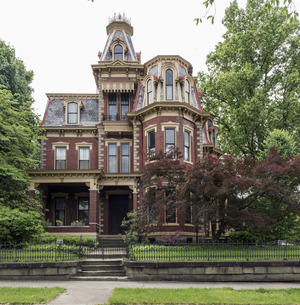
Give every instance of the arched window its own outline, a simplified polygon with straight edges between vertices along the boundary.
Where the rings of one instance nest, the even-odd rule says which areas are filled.
[[[188,80],[186,78],[185,83],[185,102],[188,103],[189,103],[190,95],[190,84]]]
[[[153,102],[153,83],[151,79],[149,79],[147,83],[147,96],[148,104],[154,103]]]
[[[114,48],[114,60],[118,59],[123,60],[123,47],[120,45],[116,45]]]
[[[208,120],[208,127],[212,127],[213,126],[213,122],[210,120]]]
[[[166,86],[165,90],[166,100],[172,100],[173,98],[173,71],[171,69],[167,69],[166,71],[165,78],[165,82]]]

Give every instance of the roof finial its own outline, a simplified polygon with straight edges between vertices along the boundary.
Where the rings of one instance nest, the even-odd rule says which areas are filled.
[[[116,12],[114,12],[114,16],[111,18],[109,18],[109,24],[115,21],[123,21],[129,24],[130,26],[131,24],[131,19],[126,17],[124,12],[122,16],[120,12],[117,16]]]

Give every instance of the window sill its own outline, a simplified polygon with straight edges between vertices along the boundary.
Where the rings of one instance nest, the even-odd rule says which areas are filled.
[[[185,160],[184,161],[184,162],[189,164],[193,165],[193,162]]]
[[[164,223],[163,226],[179,226],[179,223]]]

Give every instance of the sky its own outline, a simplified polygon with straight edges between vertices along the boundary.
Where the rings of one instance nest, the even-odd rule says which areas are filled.
[[[33,107],[42,119],[46,107],[47,101],[46,93],[96,93],[96,86],[90,65],[98,63],[98,51],[103,51],[107,39],[106,28],[109,18],[113,17],[114,13],[120,13],[131,19],[131,24],[135,30],[132,38],[135,52],[141,52],[142,64],[159,55],[179,55],[188,61],[193,65],[193,75],[196,76],[199,71],[207,71],[206,64],[206,56],[215,49],[218,42],[222,41],[222,35],[226,32],[221,22],[225,12],[225,8],[229,6],[230,0],[217,0],[214,25],[209,21],[205,21],[197,26],[194,19],[205,14],[206,10],[202,4],[203,0],[154,0],[150,1],[124,0],[115,0],[111,1],[97,0],[93,2],[86,0],[0,0],[0,39],[15,48],[17,57],[23,61],[27,69],[34,71],[34,79],[31,85],[34,90],[33,97],[35,101]],[[237,0],[241,7],[245,5],[246,0]]]

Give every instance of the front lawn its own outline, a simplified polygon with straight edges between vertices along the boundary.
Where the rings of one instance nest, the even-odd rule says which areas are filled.
[[[294,304],[300,304],[300,289],[293,288],[287,289],[243,289],[235,290],[232,288],[208,288],[200,289],[196,288],[180,289],[161,289],[139,288],[115,288],[111,296],[108,300],[108,304],[220,304],[224,305],[243,304],[260,304],[267,305],[276,304],[281,305]]]
[[[0,304],[37,304],[46,303],[58,296],[60,294],[67,290],[64,288],[56,287],[50,288],[46,287],[40,288],[18,287],[14,288],[10,287],[0,287]]]

